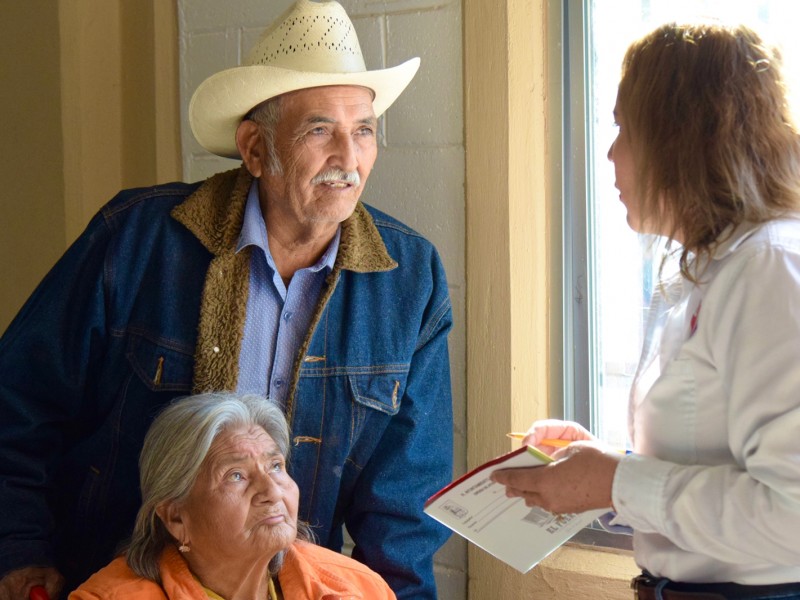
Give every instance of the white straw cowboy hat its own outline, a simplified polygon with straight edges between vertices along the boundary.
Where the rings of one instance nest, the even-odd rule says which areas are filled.
[[[335,85],[353,85],[367,87],[374,92],[373,107],[376,116],[382,114],[396,99],[415,75],[420,63],[419,58],[413,58],[395,67],[367,72],[354,27],[342,6],[334,1],[314,2],[310,0],[298,0],[291,8],[266,29],[241,66],[222,71],[207,78],[196,90],[189,104],[189,120],[195,139],[208,151],[224,157],[240,158],[235,141],[236,129],[246,114],[263,101],[299,89]]]

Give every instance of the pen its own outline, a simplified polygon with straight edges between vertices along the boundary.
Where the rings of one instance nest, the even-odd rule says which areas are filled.
[[[546,438],[540,441],[540,445],[544,445],[561,448],[569,446],[574,440]],[[517,440],[523,439],[528,434],[517,432],[507,433],[507,437]],[[617,451],[623,454],[631,454],[632,450],[626,450],[618,449]]]

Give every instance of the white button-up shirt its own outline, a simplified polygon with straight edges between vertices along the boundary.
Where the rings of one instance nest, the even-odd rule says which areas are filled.
[[[633,526],[636,563],[655,575],[686,582],[731,581],[749,585],[800,581],[800,217],[757,226],[743,225],[719,245],[697,285],[680,278],[661,287],[653,301],[652,322],[631,396],[629,430],[635,453],[622,459],[613,482],[613,500],[618,515],[614,522]]]

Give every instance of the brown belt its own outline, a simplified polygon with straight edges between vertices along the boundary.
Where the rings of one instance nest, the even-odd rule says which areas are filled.
[[[800,583],[790,583],[770,585],[743,585],[732,583],[718,583],[696,584],[676,582],[643,574],[631,580],[631,587],[634,591],[634,598],[640,600],[755,600],[768,598],[793,597],[800,597]]]

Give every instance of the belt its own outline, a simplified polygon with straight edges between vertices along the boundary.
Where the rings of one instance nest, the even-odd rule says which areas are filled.
[[[766,585],[744,585],[726,582],[716,583],[689,583],[677,582],[662,578],[658,578],[648,574],[643,574],[631,580],[631,587],[634,591],[634,598],[640,600],[751,600],[779,598],[800,598],[800,583],[790,583]]]

